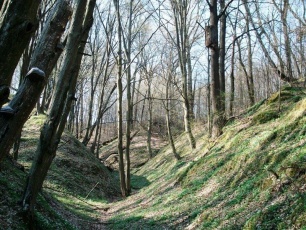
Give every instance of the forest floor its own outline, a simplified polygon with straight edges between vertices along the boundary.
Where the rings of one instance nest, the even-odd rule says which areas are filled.
[[[176,138],[176,147],[182,159],[177,161],[174,157],[169,146],[162,147],[160,151],[142,167],[133,169],[132,187],[136,188],[130,197],[107,204],[107,211],[101,212],[100,220],[106,224],[106,229],[306,229],[306,98],[305,89],[299,88],[285,87],[281,93],[281,102],[279,106],[279,93],[272,95],[269,99],[261,101],[234,119],[229,121],[223,130],[223,134],[216,139],[212,139],[207,136],[207,131],[198,124],[194,131],[197,142],[197,147],[194,151],[190,149],[187,138],[184,134]]]
[[[132,158],[132,195],[124,199],[120,197],[118,173],[115,158],[116,140],[101,148],[101,158],[107,156],[104,162],[115,171],[111,172],[93,156],[68,132],[63,136],[59,150],[50,170],[37,206],[37,225],[42,229],[190,229],[306,229],[306,92],[304,88],[285,87],[281,94],[281,103],[279,107],[279,93],[272,95],[269,99],[261,101],[227,123],[221,136],[216,139],[209,138],[204,124],[197,124],[194,128],[194,135],[197,141],[197,148],[191,151],[185,134],[176,137],[175,145],[182,159],[178,161],[174,157],[170,147],[161,138],[154,139],[154,157],[150,160],[145,145],[146,141],[144,135],[134,137],[131,154]],[[23,134],[19,163],[25,167],[25,172],[15,167],[11,167],[9,161],[1,165],[0,178],[0,223],[3,229],[26,229],[19,215],[17,202],[20,198],[27,171],[32,161],[39,134],[39,126],[45,118],[36,116],[29,120]]]

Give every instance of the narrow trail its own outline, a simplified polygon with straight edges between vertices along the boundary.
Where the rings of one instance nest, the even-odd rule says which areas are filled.
[[[120,197],[112,199],[108,204],[101,204],[101,206],[97,205],[93,206],[93,210],[98,211],[100,216],[95,220],[97,221],[76,220],[79,227],[80,225],[82,229],[110,229],[109,225],[112,224],[113,218],[120,212],[121,214],[130,212],[140,207],[144,209],[151,199],[142,195],[144,194],[139,193],[139,189],[132,189],[132,194],[124,199]],[[147,151],[143,151],[143,149],[146,149],[146,136],[136,136],[133,140],[131,146],[132,153],[131,157],[132,165],[132,170],[135,166],[139,169],[138,165],[142,165],[144,161],[148,161],[149,159]],[[152,148],[156,151],[167,145],[167,141],[157,137],[152,137]],[[109,151],[114,151],[115,147],[108,148]],[[116,171],[112,173],[117,173]]]

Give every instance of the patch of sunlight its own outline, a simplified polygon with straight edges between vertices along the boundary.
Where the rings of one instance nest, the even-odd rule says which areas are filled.
[[[249,148],[251,148],[255,150],[261,149],[263,146],[264,145],[268,143],[275,135],[275,131],[271,130],[267,130],[269,131],[264,131],[258,134],[251,139],[249,144]]]
[[[216,191],[216,190],[219,186],[219,184],[216,179],[212,179],[207,183],[205,183],[202,189],[198,191],[196,195],[195,196],[199,198],[201,198],[208,197],[212,192]]]
[[[298,119],[304,116],[306,112],[306,98],[303,99],[297,103],[296,104],[294,108],[286,117],[286,120],[291,121]]]

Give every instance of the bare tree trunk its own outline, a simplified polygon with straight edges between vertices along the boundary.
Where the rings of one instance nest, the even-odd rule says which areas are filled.
[[[211,78],[210,73],[211,75],[210,69],[211,63],[211,59],[209,50],[208,49],[207,61],[208,65],[207,72],[208,77],[207,88],[207,108],[208,114],[207,116],[208,132],[209,137],[211,137],[212,133],[212,121],[211,104]]]
[[[120,11],[119,0],[113,0],[115,6],[118,28],[118,49],[117,66],[118,70],[117,77],[117,123],[118,143],[117,145],[119,157],[119,166],[120,184],[121,192],[123,197],[127,196],[126,186],[125,171],[124,167],[123,148],[123,124],[122,103],[123,96],[122,77],[122,65],[123,67],[122,58],[122,35],[121,18]]]
[[[187,30],[187,11],[188,1],[184,0],[179,3],[175,1],[171,1],[172,10],[174,15],[175,22],[176,36],[176,43],[179,59],[182,78],[182,92],[184,112],[184,119],[185,131],[188,137],[189,142],[192,149],[196,149],[196,141],[192,133],[191,125],[191,121],[192,117],[191,112],[190,98],[192,98],[192,82],[187,82],[191,80],[191,68],[189,71],[189,80],[188,78],[187,65],[188,67],[187,52],[187,39],[188,35]],[[188,91],[188,86],[189,88],[189,94]]]
[[[150,158],[153,158],[153,153],[151,144],[152,134],[152,110],[153,104],[151,92],[151,81],[153,80],[149,79],[153,76],[147,76],[148,78],[148,109],[147,126],[147,149]]]
[[[235,34],[233,40],[233,45],[231,57],[231,64],[230,81],[230,98],[229,111],[229,115],[230,117],[233,116],[233,110],[235,94],[235,76],[234,78],[235,70],[235,48],[236,44],[235,39]]]
[[[223,121],[225,118],[225,103],[226,99],[225,94],[225,61],[226,49],[225,45],[226,41],[226,23],[227,13],[225,12],[221,12],[225,10],[225,0],[220,0],[220,7],[221,13],[219,14],[222,14],[220,18],[220,39],[219,52],[220,58],[219,63],[219,67],[220,87],[220,100],[221,106],[220,104],[221,112],[220,116],[221,114]]]
[[[167,80],[166,93],[165,91],[166,97],[166,122],[168,135],[168,139],[173,153],[175,158],[178,160],[182,159],[181,158],[177,152],[175,146],[172,133],[170,122],[170,112],[171,114],[170,102],[168,99],[172,100],[169,94],[169,90],[171,86],[171,75],[170,73]]]
[[[0,156],[0,162],[5,154],[8,154],[15,140],[34,107],[47,81],[46,80],[55,65],[62,50],[58,50],[57,46],[63,33],[69,17],[70,15],[70,8],[65,0],[58,4],[61,5],[61,9],[56,9],[44,31],[39,42],[36,47],[30,63],[30,67],[35,67],[27,75],[23,83],[18,90],[17,94],[9,104],[9,106],[13,112],[13,117],[4,116],[0,116],[0,132],[1,136],[0,141],[0,147],[1,151]],[[37,67],[45,72],[38,71]]]
[[[289,2],[288,0],[284,0],[284,3],[283,10],[281,10],[281,16],[283,28],[284,37],[285,47],[286,60],[287,66],[287,70],[288,76],[291,82],[293,80],[293,76],[292,61],[291,52],[292,52],[291,48],[289,30],[290,30],[288,27],[287,17],[289,6]]]
[[[246,75],[248,84],[248,92],[250,103],[251,106],[255,104],[255,92],[254,86],[253,67],[253,63],[252,56],[253,58],[252,47],[252,38],[250,33],[249,22],[250,24],[249,15],[247,15],[246,18],[246,23],[248,42],[248,67],[249,73]]]
[[[7,0],[1,9],[0,16],[1,14],[0,25],[0,86],[3,87],[8,87],[10,86],[13,73],[24,50],[28,45],[33,33],[35,32],[38,26],[37,12],[40,2],[39,0],[34,1],[30,0],[18,1],[9,1]],[[0,108],[5,102],[8,96],[7,92],[5,94],[0,93]],[[6,92],[9,89],[6,88]]]
[[[133,4],[134,0],[130,0],[129,9],[129,18],[128,33],[127,38],[125,43],[125,52],[128,66],[126,71],[127,79],[127,83],[126,87],[127,91],[127,95],[126,122],[126,147],[125,151],[126,161],[126,189],[127,195],[130,195],[131,191],[131,185],[130,164],[130,156],[131,132],[132,118],[133,108],[133,104],[131,96],[131,62],[132,30]]]
[[[81,38],[83,38],[82,33],[86,33],[86,30],[90,28],[87,19],[92,20],[92,12],[95,5],[95,1],[89,1],[87,6],[87,0],[78,0],[76,4],[76,8],[74,13],[69,32],[63,66],[59,76],[52,102],[52,105],[47,120],[46,120],[42,129],[38,146],[36,152],[36,156],[31,168],[22,200],[23,209],[27,218],[33,223],[33,216],[34,206],[38,193],[42,187],[43,182],[47,174],[49,168],[55,156],[56,152],[63,130],[63,119],[66,119],[61,115],[65,112],[64,107],[68,96],[67,93],[69,89],[70,81],[71,83],[75,79],[71,79],[75,67],[75,63],[78,56],[78,48],[81,42]],[[86,12],[86,17],[84,16]]]
[[[211,55],[211,75],[212,85],[211,83],[212,89],[212,103],[213,117],[212,136],[217,137],[222,134],[223,121],[223,117],[221,105],[222,105],[221,89],[219,73],[219,53],[218,30],[218,23],[217,4],[217,0],[210,0],[210,25],[206,29],[206,33],[211,35],[206,37],[206,46],[210,49]]]
[[[194,110],[194,92],[193,85],[192,72],[191,55],[191,47],[188,34],[187,35],[187,30],[186,32],[187,36],[186,37],[186,54],[187,66],[188,72],[187,70],[188,76],[188,81],[187,85],[188,91],[188,99],[190,107],[189,110],[190,115],[190,119],[193,121],[195,119]]]

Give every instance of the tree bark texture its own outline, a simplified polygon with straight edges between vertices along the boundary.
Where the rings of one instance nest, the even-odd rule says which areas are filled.
[[[64,110],[64,106],[66,101],[72,74],[75,62],[78,56],[78,48],[81,42],[82,34],[84,27],[84,17],[87,7],[87,0],[78,0],[76,4],[76,8],[74,13],[69,32],[69,36],[67,42],[63,66],[58,79],[48,118],[45,122],[41,132],[38,146],[36,151],[36,155],[29,174],[22,201],[23,210],[30,221],[32,220],[34,207],[38,193],[41,188],[50,166],[55,156],[57,147],[60,141],[60,138],[63,130],[60,124]],[[91,3],[96,1],[88,1]],[[92,12],[86,12],[90,14]]]
[[[0,14],[0,54],[0,86],[10,86],[13,74],[15,69],[22,54],[24,50],[28,44],[34,32],[38,26],[37,12],[40,1],[38,0],[33,1],[31,0],[15,1],[17,0],[6,0],[3,4]],[[0,97],[1,107],[6,98]],[[0,96],[7,96],[5,95],[0,94]]]
[[[47,79],[56,63],[61,52],[62,51],[57,48],[66,25],[71,14],[70,8],[67,1],[62,0],[59,4],[58,7],[54,12],[53,16],[47,24],[34,52],[30,63],[30,67],[37,67],[43,71],[44,75],[38,75],[37,72],[29,72],[27,76],[19,88],[17,93],[9,105],[14,110],[14,115],[10,117],[2,114],[0,116],[0,162],[6,154],[8,154],[15,140],[34,107],[47,81]]]
[[[221,89],[219,73],[219,52],[218,29],[218,20],[219,22],[217,11],[217,6],[218,0],[210,0],[210,25],[205,29],[209,31],[210,36],[206,37],[206,46],[210,49],[211,57],[211,80],[212,102],[213,117],[212,132],[212,137],[218,137],[222,132],[223,123],[222,104]],[[211,41],[207,41],[208,37]]]

